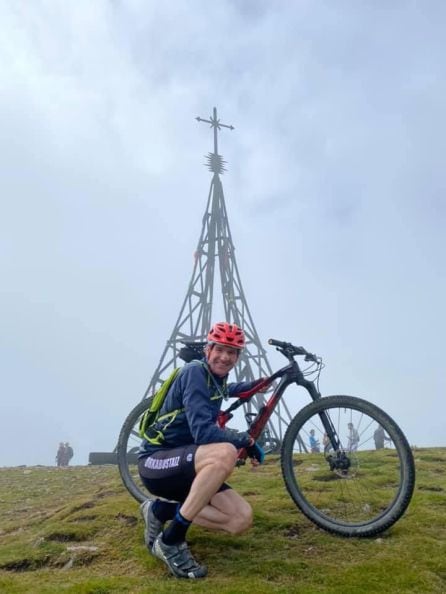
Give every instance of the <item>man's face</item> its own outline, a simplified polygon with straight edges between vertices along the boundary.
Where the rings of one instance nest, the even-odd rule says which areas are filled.
[[[208,365],[212,373],[220,377],[223,377],[227,375],[237,362],[240,350],[231,347],[218,344],[206,346],[206,356]]]

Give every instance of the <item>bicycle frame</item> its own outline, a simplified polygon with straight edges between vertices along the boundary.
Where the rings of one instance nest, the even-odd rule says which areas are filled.
[[[322,397],[313,381],[307,380],[294,357],[298,354],[305,355],[315,362],[321,362],[316,357],[302,348],[270,339],[270,344],[275,344],[283,347],[276,349],[289,359],[289,364],[275,372],[270,376],[260,381],[250,390],[239,394],[238,400],[225,410],[220,412],[217,422],[220,427],[224,428],[227,422],[233,417],[232,412],[247,402],[256,394],[268,387],[276,380],[280,378],[279,384],[265,404],[261,407],[249,427],[248,433],[257,441],[288,386],[294,383],[306,389],[314,402]],[[332,447],[334,451],[340,450],[340,442],[330,418],[325,413],[321,413],[320,418]],[[246,450],[242,449],[239,453],[239,460],[245,460],[247,456]],[[291,347],[295,352],[290,351]],[[288,347],[288,353],[285,352]]]

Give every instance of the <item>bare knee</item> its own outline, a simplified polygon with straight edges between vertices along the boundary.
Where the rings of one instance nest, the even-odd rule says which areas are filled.
[[[245,504],[234,511],[228,524],[227,530],[230,534],[237,535],[244,533],[252,527],[253,519],[253,514],[251,506],[245,501]]]
[[[219,444],[214,444],[215,449],[216,447],[215,456],[213,459],[213,463],[218,466],[222,468],[226,471],[226,474],[230,474],[234,468],[237,458],[237,450],[233,444],[229,443],[221,443]]]

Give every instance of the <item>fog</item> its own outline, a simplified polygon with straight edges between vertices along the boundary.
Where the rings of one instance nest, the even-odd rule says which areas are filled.
[[[271,2],[258,1],[207,3],[198,0],[149,3],[136,0],[63,3],[36,0],[25,7],[11,0],[0,4],[0,122],[1,203],[0,230],[1,298],[0,368],[2,383],[0,418],[0,465],[53,464],[59,441],[69,441],[75,449],[74,464],[87,464],[89,452],[113,450],[123,419],[143,395],[174,326],[188,287],[211,179],[204,156],[213,149],[212,131],[195,117],[208,118],[216,105],[222,121],[236,128],[220,132],[219,151],[229,164],[222,180],[240,276],[254,322],[265,347],[269,337],[300,344],[323,357],[322,394],[353,394],[373,401],[394,416],[414,446],[444,446],[444,426],[445,244],[445,22],[446,9],[442,3]],[[283,364],[277,352],[267,347],[272,367]],[[308,402],[302,393],[293,408]]]

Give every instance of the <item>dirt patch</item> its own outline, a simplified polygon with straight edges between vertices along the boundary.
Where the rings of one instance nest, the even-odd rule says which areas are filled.
[[[84,534],[72,531],[69,532],[57,531],[45,535],[45,540],[53,541],[58,542],[78,542],[85,541],[88,537]]]
[[[131,526],[135,526],[137,523],[137,518],[134,516],[126,515],[122,513],[120,513],[116,516],[115,516],[117,520],[126,525]]]
[[[71,513],[72,513],[85,509],[90,509],[94,507],[95,505],[96,504],[92,501],[88,501],[80,505],[76,506],[72,508]]]
[[[295,539],[299,537],[301,532],[300,528],[296,525],[295,526],[291,526],[288,530],[286,530],[284,534],[286,538]]]
[[[0,568],[7,571],[18,572],[33,571],[41,568],[48,564],[50,557],[49,556],[39,559],[33,559],[27,558],[19,559],[2,564]]]

